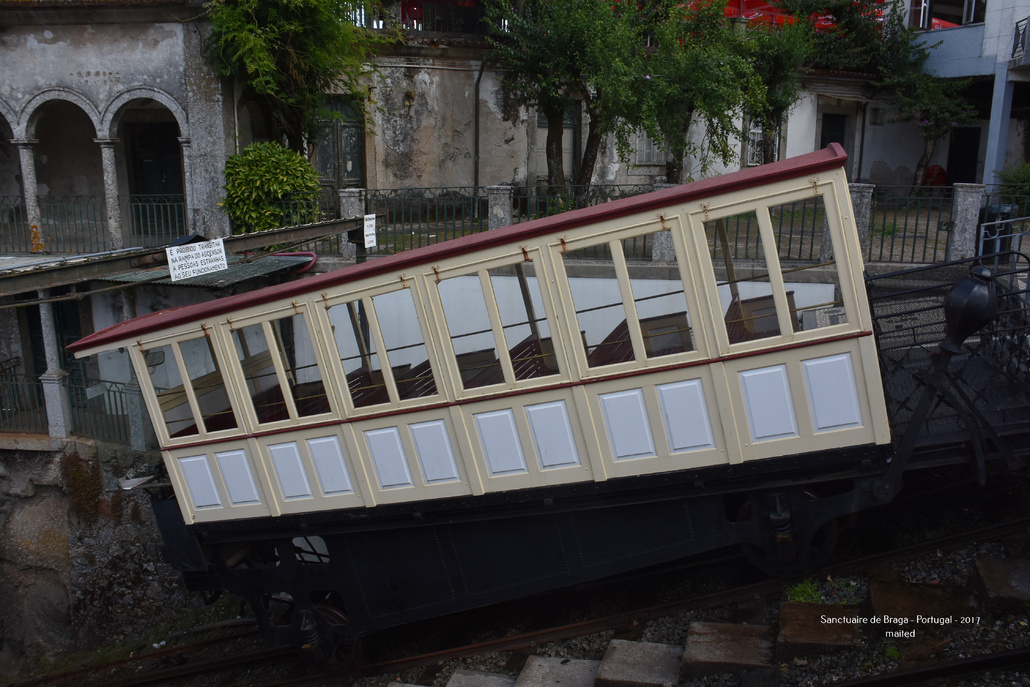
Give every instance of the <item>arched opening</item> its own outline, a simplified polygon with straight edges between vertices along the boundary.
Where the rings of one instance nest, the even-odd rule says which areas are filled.
[[[11,143],[13,136],[11,124],[0,115],[0,250],[9,251],[19,250],[21,237],[26,234],[24,205],[22,197],[20,161],[17,147]]]
[[[187,233],[184,170],[180,127],[173,114],[161,103],[147,98],[132,101],[123,108],[118,121],[117,136],[121,142],[123,163],[119,169],[119,188],[124,191],[121,199],[126,245],[162,245]]]
[[[108,250],[104,218],[104,180],[100,149],[95,140],[97,133],[90,117],[76,104],[65,100],[51,100],[41,105],[35,118],[34,137],[38,142],[35,148],[35,172],[40,214],[40,237],[33,250],[43,249],[55,253],[81,253]]]

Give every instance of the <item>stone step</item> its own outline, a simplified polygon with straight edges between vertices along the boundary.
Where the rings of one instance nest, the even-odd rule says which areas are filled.
[[[683,647],[663,644],[612,639],[595,676],[595,687],[659,687],[674,686],[678,684],[684,653]]]
[[[680,682],[719,673],[764,672],[775,672],[776,668],[772,662],[775,637],[772,627],[763,625],[750,625],[704,622],[691,622],[680,675]]]
[[[856,647],[862,643],[867,619],[856,606],[791,602],[785,602],[780,605],[779,626],[776,648],[776,657],[782,661],[813,653],[821,653],[843,648]]]
[[[551,657],[530,656],[515,682],[515,687],[593,687],[596,674],[602,661]]]
[[[974,561],[986,595],[989,608],[996,613],[1005,613],[1021,606],[1030,600],[1030,560],[1019,558],[976,558]]]

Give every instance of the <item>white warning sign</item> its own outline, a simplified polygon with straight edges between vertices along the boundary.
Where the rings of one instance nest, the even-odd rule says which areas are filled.
[[[364,248],[373,248],[377,246],[376,231],[376,214],[364,215]]]
[[[222,238],[209,241],[194,243],[178,246],[170,246],[166,248],[166,252],[171,280],[176,281],[215,272],[227,268],[226,256]]]

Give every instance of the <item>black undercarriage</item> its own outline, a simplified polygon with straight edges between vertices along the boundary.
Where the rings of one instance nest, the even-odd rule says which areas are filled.
[[[154,508],[165,539],[168,561],[184,573],[189,588],[210,593],[230,590],[251,603],[270,641],[304,646],[320,659],[343,654],[361,633],[536,594],[733,545],[743,545],[770,570],[790,572],[828,552],[827,528],[839,517],[874,507],[894,497],[906,470],[949,464],[967,464],[982,478],[989,463],[1023,470],[1030,447],[1030,326],[1025,298],[1027,258],[1016,253],[979,260],[958,262],[868,278],[867,283],[894,443],[670,473],[398,505],[184,526],[176,500],[155,494]],[[979,263],[991,267],[999,297],[998,317],[975,335],[943,367],[934,356],[945,332],[943,303],[951,287]]]

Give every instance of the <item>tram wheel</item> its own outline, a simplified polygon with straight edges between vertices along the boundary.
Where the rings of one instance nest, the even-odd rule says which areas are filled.
[[[742,551],[746,559],[758,570],[771,577],[796,577],[805,575],[826,564],[835,549],[838,539],[839,527],[836,519],[831,519],[819,527],[808,541],[795,541],[795,549],[792,555],[784,556],[781,551],[776,551],[772,543],[776,535],[774,532],[766,532],[762,543],[751,542],[742,544]],[[752,507],[751,500],[747,498],[741,506],[737,516],[737,521],[745,521],[751,518]],[[807,501],[815,501],[819,497],[812,491],[807,489],[804,493]]]

